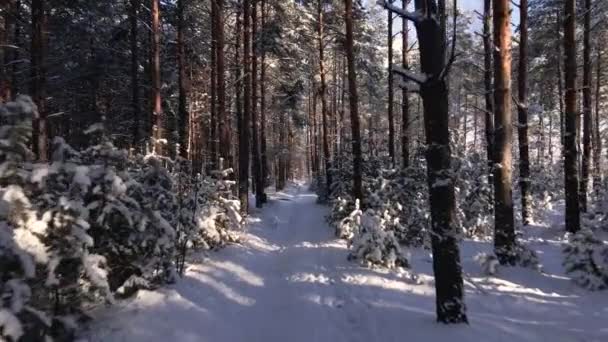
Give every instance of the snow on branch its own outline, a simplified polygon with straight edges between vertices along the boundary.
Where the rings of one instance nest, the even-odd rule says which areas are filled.
[[[400,75],[405,78],[418,84],[422,84],[426,82],[428,79],[428,77],[424,75],[414,73],[399,66],[395,65],[392,66],[392,71]]]
[[[397,86],[402,89],[408,92],[413,93],[419,93],[420,91],[420,84],[411,82],[407,82],[401,81],[402,82],[397,82]]]
[[[415,11],[417,12],[409,12],[402,8],[394,6],[393,4],[386,0],[377,0],[377,4],[382,6],[386,9],[402,17],[415,23],[418,23],[423,20],[423,16],[421,12]]]

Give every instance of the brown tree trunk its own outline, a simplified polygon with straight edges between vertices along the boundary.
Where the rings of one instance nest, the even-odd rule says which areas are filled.
[[[188,133],[187,126],[189,114],[188,115],[187,98],[187,90],[186,81],[187,83],[184,37],[184,0],[178,0],[178,8],[177,48],[179,95],[178,102],[178,121],[179,151],[180,157],[184,158],[188,157],[187,143],[188,139]]]
[[[591,0],[584,0],[584,8],[583,53],[583,144],[582,167],[582,171],[580,183],[580,210],[587,213],[587,192],[589,181],[591,150],[592,118],[591,108],[592,104],[591,91],[591,45],[590,41],[591,27]]]
[[[345,4],[346,48],[346,52],[348,63],[348,74],[351,132],[353,160],[353,198],[358,199],[362,202],[364,202],[362,184],[362,164],[363,162],[361,144],[360,123],[358,108],[357,78],[356,74],[355,61],[353,23],[353,0],[345,0]]]
[[[492,70],[492,52],[493,50],[491,38],[491,22],[492,18],[491,9],[491,0],[484,0],[483,31],[484,61],[484,75],[485,97],[485,129],[486,145],[488,164],[492,171],[493,163],[493,153],[494,149],[493,145],[494,137],[494,104],[493,93]]]
[[[260,81],[261,85],[260,106],[260,144],[261,164],[262,180],[265,186],[267,184],[268,174],[267,144],[266,129],[266,64],[266,52],[264,48],[261,57],[261,70]],[[261,24],[264,29],[266,25],[267,8],[266,10],[266,0],[262,0],[262,11]]]
[[[141,110],[139,94],[139,78],[138,74],[139,66],[138,41],[138,18],[137,18],[139,10],[141,4],[141,0],[130,0],[129,14],[130,32],[131,71],[131,90],[132,92],[131,105],[133,113],[133,122],[132,133],[133,135],[132,146],[138,148],[142,142],[141,125]]]
[[[318,32],[319,70],[321,82],[319,92],[320,92],[322,111],[322,125],[323,147],[323,152],[325,179],[325,192],[326,196],[329,196],[331,189],[332,180],[331,173],[331,159],[329,147],[329,136],[328,129],[329,127],[327,97],[327,86],[325,65],[324,58],[324,23],[323,2],[322,0],[318,0]]]
[[[33,99],[37,106],[39,115],[38,119],[34,121],[33,138],[33,151],[39,161],[46,161],[48,157],[48,142],[49,140],[48,133],[46,103],[46,60],[47,38],[46,32],[47,20],[44,0],[32,0],[31,10],[32,16],[31,60],[31,68],[32,72],[31,83],[31,92]]]
[[[160,57],[161,40],[160,35],[160,0],[152,0],[151,12],[152,16],[152,32],[151,53],[152,67],[150,71],[151,73],[152,87],[152,96],[151,100],[153,104],[152,113],[153,137],[154,151],[159,155],[164,155],[165,151],[164,147],[165,143],[164,138],[164,121],[161,98],[161,80]]]
[[[388,35],[387,39],[388,53],[388,123],[389,130],[388,139],[388,145],[389,155],[391,162],[391,166],[394,167],[395,165],[395,148],[394,137],[395,133],[394,124],[394,85],[392,69],[393,57],[393,13],[390,11],[388,11]]]
[[[519,153],[520,161],[519,166],[520,170],[519,179],[519,184],[521,193],[522,219],[523,226],[530,224],[529,210],[530,200],[529,188],[530,182],[530,169],[529,150],[528,127],[528,36],[528,0],[520,0],[520,33],[519,56],[518,81],[518,131]]]
[[[12,99],[12,93],[11,76],[9,70],[9,66],[11,62],[12,52],[10,47],[11,43],[11,35],[13,31],[12,27],[14,26],[15,21],[13,17],[14,15],[14,9],[13,11],[14,4],[12,0],[6,0],[2,2],[1,8],[3,12],[3,19],[4,23],[0,37],[0,43],[3,47],[2,52],[2,64],[0,67],[0,102],[5,103]]]
[[[409,137],[409,97],[406,89],[402,89],[401,93],[402,97],[402,104],[401,108],[402,112],[401,135],[402,168],[409,168],[409,144],[410,146]],[[402,65],[403,69],[408,70],[409,66],[408,52],[409,46],[409,38],[408,21],[404,18],[402,21]],[[402,0],[402,8],[407,9],[408,0]]]
[[[251,102],[251,85],[250,62],[250,0],[243,0],[242,4],[243,8],[243,74],[243,85],[244,89],[243,100],[243,110],[242,115],[239,121],[239,196],[241,204],[241,209],[243,213],[248,213],[249,163],[249,154],[250,150],[249,141]]]
[[[494,168],[495,235],[494,243],[496,254],[500,263],[513,265],[516,261],[515,249],[515,233],[511,181],[512,183],[512,123],[511,100],[511,40],[509,0],[493,0],[494,58],[494,114],[495,120],[494,143],[495,147],[494,152],[495,163]]]
[[[464,292],[459,250],[456,238],[457,230],[455,204],[454,182],[450,175],[451,165],[451,156],[449,130],[449,114],[448,91],[445,80],[446,54],[446,38],[440,25],[435,18],[445,14],[437,10],[445,7],[445,3],[440,0],[439,5],[433,0],[415,0],[416,13],[426,13],[415,22],[418,38],[420,54],[421,72],[429,78],[420,83],[420,93],[424,106],[424,124],[426,133],[427,153],[427,174],[430,197],[432,232],[431,237],[433,260],[433,268],[435,279],[437,321],[445,323],[467,323],[466,309],[463,298]]]
[[[577,161],[578,157],[577,144],[578,139],[577,130],[578,122],[576,84],[577,63],[576,62],[576,42],[575,38],[576,30],[576,4],[575,0],[565,0],[564,23],[565,76],[565,129],[564,138],[565,142],[564,161],[566,209],[565,223],[567,231],[574,233],[580,230],[580,217],[579,186]]]

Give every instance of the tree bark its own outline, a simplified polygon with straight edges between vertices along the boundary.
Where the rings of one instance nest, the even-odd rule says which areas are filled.
[[[485,128],[486,146],[489,169],[492,170],[493,164],[493,153],[494,149],[493,145],[494,137],[494,107],[492,73],[492,50],[493,52],[491,37],[491,22],[492,18],[491,9],[491,0],[484,0],[483,31],[484,61],[484,75],[485,97]]]
[[[360,123],[358,108],[357,77],[355,67],[355,62],[353,18],[353,0],[345,0],[346,52],[348,64],[349,103],[351,124],[352,154],[353,152],[353,198],[358,199],[363,203],[364,202],[362,184],[362,164],[363,162],[361,144]]]
[[[394,137],[395,133],[394,124],[394,85],[392,69],[393,57],[393,13],[390,11],[388,11],[388,35],[387,39],[388,53],[388,119],[389,134],[388,137],[388,145],[389,155],[391,162],[391,166],[394,167],[395,165],[395,148]]]
[[[325,177],[325,191],[326,197],[330,195],[332,182],[331,171],[331,157],[329,147],[329,137],[328,128],[329,124],[328,116],[327,93],[327,86],[325,65],[324,58],[324,23],[323,2],[322,0],[318,0],[318,24],[317,31],[318,35],[319,69],[321,83],[319,91],[321,99],[322,113],[322,125],[323,147],[323,153]]]
[[[591,0],[584,0],[584,12],[583,49],[583,144],[582,167],[582,171],[580,183],[580,210],[587,213],[587,192],[589,181],[591,152],[592,116],[591,109],[592,104],[591,91],[591,45],[590,41],[591,27]]]
[[[530,180],[530,167],[529,150],[528,127],[528,44],[528,0],[520,0],[520,32],[519,55],[518,82],[518,125],[519,153],[520,161],[519,166],[520,170],[519,179],[519,184],[521,193],[522,219],[523,226],[530,224],[529,210],[530,198],[529,190]]]
[[[251,56],[250,58],[252,67],[251,72],[251,124],[252,129],[251,133],[251,137],[253,165],[253,174],[255,186],[256,202],[256,207],[261,208],[264,202],[265,195],[264,190],[264,183],[262,178],[261,163],[261,158],[259,148],[258,126],[257,115],[257,57],[256,48],[257,26],[257,0],[254,0],[251,8],[251,26],[252,30],[251,37],[252,43],[250,52]]]
[[[439,0],[439,7],[434,0],[415,0],[416,13],[426,13],[415,22],[419,43],[421,72],[429,78],[420,84],[420,93],[424,107],[424,125],[426,133],[427,155],[427,174],[430,197],[432,231],[431,238],[433,258],[433,267],[435,278],[437,321],[444,323],[467,323],[466,309],[463,298],[464,292],[459,250],[456,237],[457,233],[455,206],[454,181],[451,176],[451,155],[449,131],[449,114],[448,91],[445,80],[446,64],[446,39],[441,26],[435,18],[444,14],[439,9],[446,8],[443,0]]]
[[[601,188],[602,173],[601,166],[601,161],[602,141],[600,133],[600,94],[602,77],[601,76],[601,57],[602,59],[601,50],[598,46],[597,48],[596,73],[595,112],[595,130],[593,146],[594,150],[593,158],[594,168],[594,173],[593,186],[596,196],[599,196],[599,192]]]
[[[34,120],[33,139],[33,151],[39,161],[46,161],[48,158],[48,133],[46,103],[46,73],[47,37],[46,32],[47,24],[47,20],[44,0],[32,0],[31,8],[32,18],[31,58],[31,92],[33,99],[37,106],[39,115],[38,119]]]
[[[565,0],[564,23],[565,80],[565,129],[564,138],[565,142],[564,161],[566,209],[565,223],[567,231],[574,233],[580,229],[580,212],[578,170],[578,156],[577,145],[578,137],[577,132],[578,122],[576,84],[576,42],[575,38],[576,22],[576,4],[575,0]]]
[[[405,169],[409,167],[409,144],[410,146],[409,137],[409,96],[407,90],[402,89],[401,93],[402,97],[402,104],[401,108],[402,112],[401,135],[402,168]],[[408,70],[409,66],[408,52],[409,46],[409,38],[408,21],[404,17],[402,20],[402,65],[403,69]],[[402,9],[407,9],[408,0],[402,0]]]
[[[261,164],[262,180],[265,186],[267,184],[268,174],[267,144],[266,129],[266,57],[266,52],[264,48],[261,57],[261,70],[260,81],[261,85],[260,106],[260,144]],[[267,10],[266,7],[266,0],[262,0],[261,7],[262,5],[262,11],[261,24],[264,29],[266,25]]]
[[[164,146],[166,142],[164,140],[164,121],[161,98],[161,85],[160,52],[161,45],[160,30],[160,0],[152,0],[151,12],[152,16],[152,32],[151,53],[152,67],[150,71],[151,73],[152,87],[152,98],[151,100],[153,104],[152,113],[153,136],[154,152],[160,155],[164,155],[165,151]]]
[[[493,0],[494,47],[494,103],[495,107],[494,156],[495,162],[494,169],[495,236],[494,244],[496,254],[500,263],[514,265],[516,261],[515,249],[515,233],[512,194],[512,129],[511,94],[511,40],[509,0]]]
[[[224,0],[214,0],[216,8],[215,12],[216,20],[216,80],[217,84],[216,88],[217,104],[216,112],[218,124],[219,138],[219,155],[223,162],[221,167],[225,169],[232,167],[231,143],[230,134],[230,119],[226,109],[225,58],[224,15]]]
[[[132,146],[138,148],[142,142],[141,121],[141,110],[139,94],[139,71],[138,36],[138,14],[141,4],[141,0],[130,0],[129,14],[130,32],[131,71],[131,90],[132,92],[131,105],[133,113],[133,122],[132,133],[133,135]]]
[[[177,39],[178,81],[179,87],[178,110],[178,125],[179,147],[179,154],[183,159],[188,157],[187,140],[188,142],[188,132],[187,128],[189,113],[188,115],[187,98],[187,88],[186,84],[187,80],[186,71],[185,48],[184,43],[184,0],[178,0],[178,16]]]
[[[241,204],[241,209],[243,213],[248,213],[249,165],[249,154],[250,150],[249,141],[251,102],[251,85],[250,62],[250,0],[243,0],[243,65],[243,86],[244,90],[243,99],[243,112],[240,119],[239,132],[239,196]]]

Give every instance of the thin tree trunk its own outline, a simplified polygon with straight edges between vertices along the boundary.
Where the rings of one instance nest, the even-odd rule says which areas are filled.
[[[239,196],[241,204],[241,211],[247,214],[248,210],[249,156],[250,149],[249,140],[251,104],[251,85],[250,62],[250,0],[243,0],[243,65],[243,82],[244,86],[243,103],[243,111],[240,122],[239,137]]]
[[[217,84],[216,88],[217,104],[216,112],[218,125],[219,141],[219,156],[223,161],[222,168],[226,169],[232,167],[231,143],[230,134],[230,119],[226,107],[225,57],[224,18],[224,0],[214,0],[216,8],[215,12],[216,28],[216,78]]]
[[[577,132],[578,122],[576,84],[576,42],[575,37],[576,31],[576,4],[575,0],[565,0],[564,23],[565,76],[565,131],[564,135],[565,145],[565,159],[564,163],[565,185],[566,210],[565,221],[567,231],[574,233],[580,229],[580,217],[579,186],[577,161],[578,157],[577,144],[578,139]]]
[[[152,113],[153,137],[154,151],[159,155],[165,155],[164,147],[165,143],[164,138],[164,121],[161,98],[161,80],[160,57],[161,40],[160,35],[160,0],[152,0],[151,15],[152,13],[152,38],[151,53],[152,67],[150,71],[151,73],[152,87],[152,96],[151,100],[153,104]]]
[[[587,192],[589,181],[591,150],[592,118],[591,78],[591,45],[590,41],[591,27],[591,0],[584,0],[585,7],[584,11],[583,50],[583,139],[582,172],[580,183],[580,210],[587,213]]]
[[[560,40],[562,28],[561,12],[557,10],[556,22],[557,28],[556,27],[557,37],[557,45],[556,49],[557,55],[557,77],[558,95],[558,99],[560,119],[560,133],[561,153],[563,159],[565,156],[565,134],[564,101],[563,87],[562,74],[562,52]]]
[[[484,75],[485,97],[485,131],[487,155],[488,163],[490,172],[490,176],[492,176],[493,161],[494,141],[494,106],[492,74],[492,52],[493,50],[491,38],[491,22],[492,18],[491,9],[491,0],[484,0],[483,31],[484,61]],[[489,183],[492,183],[491,178]]]
[[[516,261],[515,249],[515,233],[512,194],[512,123],[511,100],[511,40],[509,0],[493,0],[494,46],[494,102],[495,108],[494,155],[495,159],[494,172],[495,233],[495,252],[500,263],[514,265]]]
[[[392,69],[393,57],[393,13],[390,11],[388,11],[388,35],[387,39],[388,53],[388,123],[389,130],[388,139],[388,144],[389,156],[391,160],[391,164],[394,168],[395,164],[395,148],[394,137],[395,133],[394,124],[394,85]]]
[[[132,144],[136,149],[142,142],[141,125],[141,111],[139,93],[139,78],[138,74],[139,66],[138,43],[138,32],[137,27],[138,20],[137,16],[141,4],[141,0],[130,0],[129,14],[130,30],[131,74],[131,88],[132,94],[131,105],[133,113],[133,118],[134,122],[132,130],[133,137]]]
[[[326,74],[324,58],[324,23],[323,2],[322,0],[318,0],[318,32],[319,70],[321,82],[320,88],[319,90],[321,99],[322,111],[322,126],[323,148],[323,152],[325,179],[325,192],[326,196],[329,196],[331,189],[332,180],[331,173],[331,159],[329,147],[329,137],[328,128],[329,124],[328,119],[327,90]]]
[[[260,145],[262,181],[266,186],[268,177],[267,143],[266,132],[266,66],[266,52],[264,48],[261,57],[261,70],[260,81],[261,85],[260,106]],[[262,0],[262,12],[261,23],[263,29],[266,25],[266,0]],[[266,202],[266,198],[264,198],[264,202]]]
[[[178,76],[179,89],[178,110],[178,125],[179,147],[179,155],[183,158],[188,158],[188,153],[187,149],[188,133],[187,126],[189,114],[188,111],[187,96],[187,88],[186,84],[187,80],[184,39],[184,0],[178,0],[178,28],[177,32]]]
[[[529,142],[528,135],[528,39],[528,0],[520,0],[520,32],[519,55],[518,82],[518,123],[519,155],[520,159],[519,168],[519,184],[521,193],[522,219],[523,226],[530,224],[530,207],[530,193],[529,195],[530,175]]]
[[[402,97],[402,104],[401,108],[402,112],[401,140],[402,156],[402,168],[409,168],[409,147],[410,143],[409,138],[409,97],[406,89],[402,89],[401,93]],[[402,20],[402,66],[405,70],[409,70],[408,48],[409,50],[409,38],[408,21],[404,17]],[[407,9],[408,0],[402,0],[402,8]]]
[[[48,142],[49,142],[47,121],[46,98],[46,72],[47,38],[47,18],[45,9],[46,3],[44,0],[32,0],[31,8],[32,18],[31,58],[31,68],[32,72],[31,83],[31,92],[33,99],[37,106],[39,115],[38,119],[34,121],[33,138],[33,150],[39,161],[46,161],[48,157]]]
[[[600,105],[601,75],[601,50],[599,46],[597,48],[596,82],[595,103],[595,128],[594,141],[593,145],[594,149],[593,161],[594,165],[594,174],[593,187],[597,197],[598,195],[601,188],[602,173],[601,166],[601,154],[602,140],[600,134]]]

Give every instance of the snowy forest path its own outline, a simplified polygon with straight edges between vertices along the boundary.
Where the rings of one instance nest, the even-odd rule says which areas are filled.
[[[89,338],[93,342],[330,342],[475,341],[523,341],[603,342],[608,340],[605,318],[608,313],[602,293],[589,293],[576,287],[563,273],[561,250],[562,241],[551,225],[532,227],[527,244],[541,256],[544,272],[518,268],[502,269],[496,277],[484,276],[474,258],[478,253],[491,251],[491,242],[466,240],[462,241],[462,261],[466,275],[466,299],[471,321],[471,326],[444,326],[435,323],[434,282],[431,257],[425,249],[412,250],[411,261],[418,280],[412,280],[407,273],[361,267],[358,263],[347,260],[348,250],[345,242],[334,237],[334,232],[325,220],[329,208],[316,203],[317,197],[302,184],[293,184],[284,191],[271,193],[269,203],[261,210],[252,208],[242,243],[191,258],[184,276],[174,285],[154,291],[141,290],[135,297],[94,313],[96,319]]]

